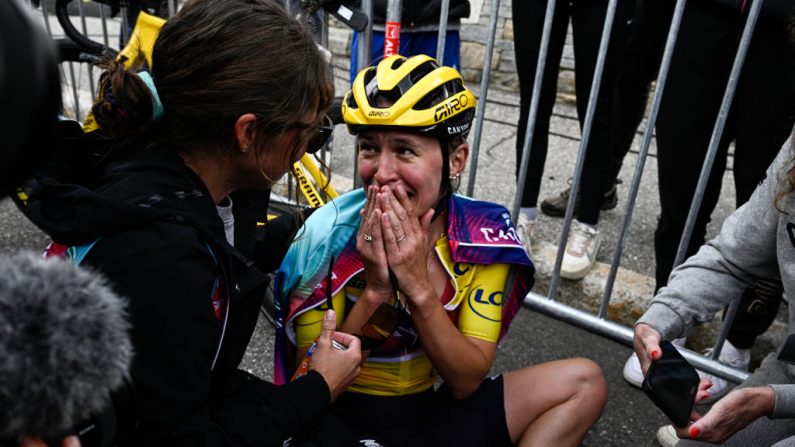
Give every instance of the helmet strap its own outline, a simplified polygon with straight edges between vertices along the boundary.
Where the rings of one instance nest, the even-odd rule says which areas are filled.
[[[449,148],[451,140],[444,138],[439,138],[439,142],[442,155],[442,174],[440,184],[440,199],[434,207],[434,215],[432,219],[432,223],[434,221],[447,210],[449,198],[452,193],[452,185],[450,179],[449,152]]]

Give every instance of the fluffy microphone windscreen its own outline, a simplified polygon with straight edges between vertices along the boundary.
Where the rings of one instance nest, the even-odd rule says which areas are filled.
[[[100,275],[60,259],[47,259],[32,253],[20,253],[10,256],[0,255],[0,438],[14,439],[22,435],[34,435],[44,437],[61,433],[99,411],[109,402],[109,391],[119,385],[126,376],[132,354],[132,349],[124,301],[115,294]]]

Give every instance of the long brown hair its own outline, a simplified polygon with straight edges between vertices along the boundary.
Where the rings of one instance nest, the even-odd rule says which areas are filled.
[[[278,133],[310,112],[327,110],[333,97],[333,84],[325,61],[306,25],[288,16],[278,0],[190,0],[162,29],[154,45],[151,75],[164,108],[163,118],[155,124],[152,119],[152,97],[143,80],[117,63],[110,64],[101,81],[99,99],[92,110],[103,133],[125,149],[138,150],[141,140],[163,140],[184,153],[223,151],[234,144],[234,122],[244,113],[254,113],[259,119],[257,126],[257,141]]]

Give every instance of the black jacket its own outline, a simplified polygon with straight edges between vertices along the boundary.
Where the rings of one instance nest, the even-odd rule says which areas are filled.
[[[283,439],[313,430],[329,405],[330,392],[321,375],[314,373],[280,388],[237,369],[255,326],[267,281],[254,263],[274,263],[273,251],[256,233],[256,219],[265,215],[268,198],[261,192],[240,192],[233,196],[237,250],[227,244],[220,218],[205,186],[174,151],[156,145],[137,158],[105,163],[100,168],[43,172],[24,187],[30,199],[21,207],[28,217],[60,244],[71,246],[97,241],[81,264],[104,273],[119,294],[128,299],[135,355],[131,369],[134,403],[121,418],[123,445],[147,446],[240,445],[282,445]],[[217,319],[210,296],[217,280],[227,303],[226,317]]]

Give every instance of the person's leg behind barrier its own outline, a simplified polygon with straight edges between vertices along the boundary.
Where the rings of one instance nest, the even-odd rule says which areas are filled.
[[[601,240],[597,226],[604,199],[606,177],[612,155],[614,89],[629,29],[632,2],[618,2],[597,97],[580,183],[578,217],[569,234],[561,268],[561,276],[568,279],[579,279],[586,275],[595,263]],[[574,42],[577,102],[578,116],[582,127],[585,120],[593,82],[602,39],[603,24],[606,19],[608,1],[574,1],[572,8],[572,23]],[[542,211],[548,202],[542,203]]]
[[[704,151],[700,151],[692,146],[680,146],[682,150],[693,149],[686,152],[667,146],[658,135],[658,147],[660,151],[658,157],[658,168],[659,190],[661,207],[655,235],[655,292],[666,285],[672,270],[678,248],[681,241],[703,162]],[[724,171],[728,144],[724,144],[717,155],[712,169],[685,255],[685,259],[695,253],[705,241],[706,227],[719,196],[722,177]],[[701,154],[700,158],[691,155],[695,152]],[[663,156],[663,151],[672,153]]]
[[[633,2],[622,1],[617,3],[614,20],[599,89],[581,180],[578,221],[593,226],[597,225],[606,187],[605,181],[613,150],[613,119],[615,86],[623,58],[624,50],[628,34]],[[600,47],[604,21],[607,10],[607,1],[575,1],[572,8],[572,23],[574,43],[577,99],[578,116],[582,127],[590,97],[592,81],[596,75],[595,71]]]
[[[614,107],[616,82],[623,65],[626,42],[630,31],[629,23],[632,12],[632,1],[617,4],[616,18],[600,91],[600,106],[597,110],[593,127],[596,131],[596,137],[590,145],[582,176],[580,192],[575,204],[575,215],[579,216],[580,201],[584,190],[590,191],[596,185],[605,190],[603,196],[597,197],[598,193],[591,192],[596,203],[587,205],[582,221],[593,225],[597,222],[599,210],[613,209],[617,204],[615,181],[617,175],[612,175],[614,141],[610,143],[611,147],[602,149],[604,143],[613,139],[615,131],[610,131],[610,135],[600,135],[600,129],[606,130],[612,128],[616,111]],[[606,5],[599,2],[579,2],[573,5],[572,19],[575,29],[574,41],[578,71],[577,80],[583,79],[583,83],[577,83],[579,99],[589,90],[601,35],[601,24],[592,23],[594,19],[604,15]],[[567,188],[544,199],[541,204],[541,209],[545,214],[555,217],[564,217],[571,188]],[[609,156],[601,155],[602,152],[610,152]],[[585,101],[581,105],[584,114]],[[607,178],[613,179],[608,183]]]
[[[629,151],[647,106],[651,82],[656,80],[673,12],[674,1],[646,0],[637,0],[633,21],[621,70],[618,76],[615,96],[614,119],[613,151],[609,171],[604,184],[609,185],[615,183],[621,169],[624,158]]]
[[[655,237],[656,279],[658,289],[666,284],[671,270],[696,188],[735,53],[736,45],[731,44],[734,34],[727,22],[731,17],[719,7],[697,2],[687,3],[657,122],[658,175],[661,210]],[[719,195],[729,142],[735,128],[728,123],[718,150],[687,252],[692,255],[703,243],[706,227]]]
[[[534,258],[534,232],[537,214],[537,203],[547,154],[550,119],[556,98],[558,74],[568,27],[569,5],[558,2],[554,11],[549,45],[536,117],[533,138],[530,144],[530,156],[526,171],[524,186],[521,190],[517,188],[517,194],[521,194],[520,215],[516,216],[519,235],[530,257]],[[513,12],[514,46],[520,89],[520,110],[515,143],[516,165],[515,173],[518,182],[519,178],[533,90],[547,3],[545,0],[513,0],[512,4]]]
[[[555,10],[553,26],[543,79],[541,93],[530,157],[522,199],[521,207],[536,207],[547,152],[550,117],[555,103],[559,66],[564,46],[568,21],[568,6],[559,2]],[[516,56],[517,73],[520,81],[520,115],[517,128],[516,147],[516,173],[518,177],[526,131],[536,66],[538,58],[546,4],[545,0],[513,0],[514,45]]]

